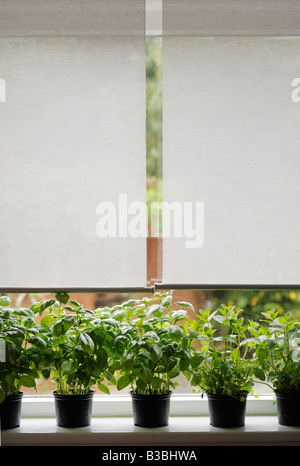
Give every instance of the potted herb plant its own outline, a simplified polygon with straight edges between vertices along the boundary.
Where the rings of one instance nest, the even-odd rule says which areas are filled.
[[[94,391],[93,386],[98,385],[99,389],[109,393],[107,386],[102,383],[105,378],[105,373],[108,368],[109,346],[113,340],[113,331],[110,323],[102,322],[95,311],[84,309],[82,305],[69,299],[69,295],[65,293],[57,293],[54,298],[43,303],[35,303],[35,310],[42,314],[44,310],[48,310],[47,314],[41,318],[39,328],[40,335],[45,339],[46,343],[43,353],[43,361],[39,367],[44,378],[49,377],[52,373],[55,384],[54,394],[57,425],[67,427],[77,427],[90,425],[92,414],[92,406]],[[107,316],[103,319],[107,321]]]
[[[9,307],[11,302],[9,297],[3,295],[0,299],[0,337],[1,343],[0,378],[0,405],[1,429],[11,429],[20,425],[21,410],[23,391],[20,389],[24,386],[29,387],[36,387],[36,380],[38,377],[38,371],[37,367],[39,360],[39,356],[37,348],[31,344],[36,340],[35,314],[29,309],[14,309]]]
[[[123,354],[115,363],[115,369],[119,369],[119,376],[117,380],[117,389],[122,390],[130,385],[132,401],[134,424],[143,427],[155,427],[168,425],[171,393],[177,384],[176,377],[189,366],[188,335],[185,323],[189,321],[185,309],[172,310],[172,291],[163,294],[156,293],[153,297],[127,302],[113,312],[113,315],[121,316],[121,335],[116,339],[116,343],[121,339],[123,343]],[[187,307],[192,309],[192,305],[188,303],[175,303],[175,304]]]
[[[205,310],[199,312],[196,329],[201,347],[192,354],[190,367],[191,373],[191,384],[200,388],[201,393],[207,395],[209,410],[210,424],[217,427],[239,427],[245,424],[246,403],[247,397],[253,386],[253,370],[257,366],[251,354],[254,345],[251,336],[248,332],[250,324],[245,323],[241,309],[237,309],[233,306],[222,306],[215,311]]]
[[[262,319],[263,324],[260,328],[260,333],[257,337],[257,343],[256,355],[259,365],[257,372],[260,381],[264,381],[271,387],[275,394],[277,406],[278,420],[279,424],[291,426],[300,426],[300,322],[289,314],[281,315],[276,311],[272,310],[267,312],[263,312],[264,319]]]

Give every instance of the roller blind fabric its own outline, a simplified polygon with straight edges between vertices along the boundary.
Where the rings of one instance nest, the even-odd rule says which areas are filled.
[[[300,74],[299,3],[290,1],[187,1],[165,0],[163,14],[163,36],[164,148],[163,164],[164,201],[171,203],[178,201],[191,203],[202,202],[204,206],[204,238],[201,247],[188,248],[184,237],[164,238],[163,282],[172,284],[243,285],[300,285],[300,219],[298,213],[300,202],[300,131],[300,102],[295,97]],[[275,16],[282,10],[283,25],[278,19],[273,24],[267,14]]]
[[[145,202],[146,171],[145,154],[145,69],[144,4],[136,0],[92,1],[41,1],[22,0],[0,2],[0,74],[6,85],[6,101],[0,103],[0,167],[0,220],[0,288],[52,288],[88,289],[92,288],[145,286],[146,274],[146,238],[118,234],[119,204],[120,194],[129,203],[135,201]],[[103,202],[108,202],[112,215],[112,230],[104,237],[98,234],[97,223],[106,213]]]

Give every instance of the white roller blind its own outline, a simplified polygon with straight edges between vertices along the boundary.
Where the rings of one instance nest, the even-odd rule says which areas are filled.
[[[6,102],[0,102],[0,289],[33,289],[41,288],[58,289],[85,289],[109,287],[144,287],[146,280],[146,237],[133,237],[126,234],[119,235],[119,196],[126,197],[128,205],[134,201],[145,202],[146,171],[145,156],[145,71],[144,4],[136,0],[92,1],[45,1],[21,0],[1,2],[0,9],[0,77],[6,83]],[[98,205],[108,201],[115,208],[116,236],[100,237],[96,225],[105,212]],[[122,210],[125,221],[128,213]]]
[[[204,242],[200,248],[186,248],[186,238],[164,237],[163,282],[168,284],[194,284],[214,286],[231,285],[300,285],[300,219],[299,215],[300,197],[300,103],[293,97],[297,90],[295,78],[300,78],[300,39],[299,2],[287,1],[188,1],[164,0],[163,68],[164,72],[164,151],[163,158],[164,202],[204,202]],[[275,16],[281,12],[283,23]],[[269,15],[278,19],[273,24]]]

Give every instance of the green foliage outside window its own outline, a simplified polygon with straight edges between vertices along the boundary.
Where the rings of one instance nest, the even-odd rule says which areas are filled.
[[[211,308],[215,309],[225,302],[228,305],[233,305],[244,310],[246,316],[255,320],[261,319],[261,312],[267,312],[271,310],[277,311],[280,315],[289,312],[291,312],[294,317],[300,319],[300,290],[221,290],[215,290],[210,298],[212,304]]]

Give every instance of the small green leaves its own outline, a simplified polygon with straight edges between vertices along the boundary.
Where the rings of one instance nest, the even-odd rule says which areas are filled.
[[[19,362],[20,355],[18,350],[15,344],[11,341],[6,341],[6,362],[14,366],[18,366]]]
[[[43,302],[35,303],[32,305],[30,307],[31,310],[36,313],[38,312],[40,315],[48,308],[52,306],[56,303],[56,300],[54,299],[50,299]]]
[[[159,361],[162,357],[162,352],[161,348],[156,344],[152,344],[150,348],[150,352],[152,361],[155,362]]]
[[[23,386],[31,388],[35,387],[35,381],[34,377],[33,377],[29,375],[22,375],[20,378],[20,385]]]
[[[107,368],[108,362],[108,354],[105,349],[101,348],[99,348],[96,353],[97,359],[97,365],[99,369],[100,372],[102,372]]]
[[[118,390],[122,390],[128,386],[131,382],[130,376],[127,374],[125,374],[118,379],[117,384],[117,388]]]
[[[166,393],[176,386],[176,378],[182,373],[193,387],[197,387],[204,392],[232,395],[241,398],[252,389],[254,381],[261,381],[281,391],[300,391],[300,322],[290,316],[274,311],[264,312],[261,323],[244,318],[242,309],[225,304],[214,310],[200,310],[194,318],[190,318],[194,310],[193,305],[184,301],[177,301],[173,310],[172,291],[140,299],[132,299],[112,307],[107,306],[93,310],[85,309],[83,305],[70,299],[68,293],[56,293],[55,298],[32,304],[29,308],[10,308],[10,300],[4,296],[0,297],[0,338],[5,341],[6,357],[0,372],[0,403],[8,393],[14,392],[22,385],[33,388],[39,376],[49,379],[51,373],[60,393],[87,393],[93,385],[106,394],[110,394],[109,385],[116,385],[119,391],[129,386],[134,393],[152,394]]]
[[[179,342],[183,335],[183,331],[181,327],[174,325],[170,325],[168,329],[170,337],[171,337],[173,341]]]
[[[194,306],[190,303],[183,301],[177,301],[179,302],[175,302],[175,305],[182,307],[186,307],[194,312]]]
[[[78,336],[78,343],[82,348],[86,352],[91,354],[93,352],[94,348],[94,343],[92,339],[87,333],[83,332],[80,332]]]
[[[160,338],[159,337],[156,333],[152,331],[149,331],[144,334],[143,339],[149,339],[153,341],[159,342]]]
[[[98,383],[97,385],[98,389],[105,393],[106,394],[108,394],[109,396],[110,392],[109,388],[105,385],[101,383]]]
[[[46,348],[47,344],[47,343],[42,337],[37,335],[38,336],[34,336],[28,339],[28,343],[30,343],[35,346],[41,349],[42,349]]]
[[[191,357],[191,365],[192,369],[197,369],[203,361],[204,361],[205,357],[203,354],[196,352]]]
[[[52,331],[53,336],[57,337],[63,334],[63,326],[61,320],[57,320],[59,321],[55,321],[50,327],[51,333]]]
[[[263,381],[265,380],[265,375],[264,370],[260,367],[254,367],[253,372],[255,377],[260,380]]]
[[[171,312],[172,322],[173,320],[175,324],[178,320],[181,320],[185,318],[187,313],[185,310],[176,310]]]
[[[62,371],[69,375],[75,372],[76,372],[78,366],[76,362],[77,361],[72,360],[70,361],[63,361],[61,367]]]
[[[150,384],[151,383],[153,378],[153,374],[150,368],[145,366],[142,366],[140,373],[140,377],[146,384]]]
[[[11,301],[11,299],[7,296],[0,296],[0,306],[4,307],[8,307],[10,305]]]
[[[69,299],[69,295],[67,293],[59,292],[61,293],[56,293],[55,296],[57,300],[58,301],[63,304],[66,304],[67,303]]]
[[[56,320],[52,325],[51,323],[50,330],[52,331],[53,335],[57,337],[66,333],[76,322],[76,316],[72,315],[69,315],[63,318],[64,319]]]
[[[134,359],[134,354],[132,350],[130,350],[123,355],[120,360],[120,365],[122,369],[123,370],[127,371],[131,369],[133,365]]]

